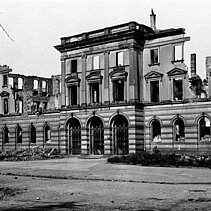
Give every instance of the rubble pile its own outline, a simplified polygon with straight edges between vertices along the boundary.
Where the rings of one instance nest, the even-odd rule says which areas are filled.
[[[62,157],[61,156],[58,150],[54,148],[42,148],[38,146],[36,146],[36,147],[24,149],[13,150],[9,151],[0,151],[0,161],[25,161],[40,160],[58,158]]]

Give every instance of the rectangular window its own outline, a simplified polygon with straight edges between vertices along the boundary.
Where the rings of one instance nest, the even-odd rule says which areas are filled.
[[[37,90],[38,88],[38,80],[34,80],[34,84],[33,89]]]
[[[70,96],[69,101],[70,99],[70,105],[77,105],[77,86],[73,86],[69,88],[69,92]]]
[[[8,86],[8,76],[7,75],[3,75],[3,86]]]
[[[183,83],[182,79],[174,79],[173,82],[173,88],[174,96],[174,100],[182,100],[183,98]]]
[[[123,101],[124,99],[124,81],[122,80],[115,80],[113,83],[113,93],[114,101]]]
[[[23,113],[23,101],[19,101],[19,106],[18,104],[19,108],[19,113]]]
[[[183,59],[182,56],[182,45],[177,45],[179,46],[174,46],[174,61],[181,61]]]
[[[43,97],[47,96],[47,82],[46,81],[42,81],[42,95]]]
[[[8,112],[8,99],[6,99],[8,98],[4,99],[3,104],[4,102],[4,114],[8,114],[9,110]]]
[[[99,103],[99,83],[92,83],[94,84],[90,84],[91,94],[91,103]]]
[[[9,78],[9,84],[13,89],[14,83],[14,79],[10,77]]]
[[[120,66],[123,65],[123,52],[117,52],[116,55],[116,66]]]
[[[158,49],[153,49],[151,50],[150,51],[151,64],[153,65],[154,64],[158,64],[159,61],[158,56]]]
[[[96,69],[100,69],[100,65],[99,67],[100,63],[100,57],[98,56],[94,56],[93,59],[93,69],[95,70]]]
[[[71,73],[76,73],[77,71],[77,60],[71,60]]]
[[[151,81],[150,84],[150,90],[151,98],[151,102],[159,102],[159,81]]]
[[[22,78],[18,78],[18,89],[23,89],[23,79]]]

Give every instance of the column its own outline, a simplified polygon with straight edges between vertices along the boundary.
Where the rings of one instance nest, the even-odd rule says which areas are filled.
[[[84,54],[81,56],[82,60],[82,73],[81,88],[81,103],[82,107],[84,104],[86,107],[87,102],[86,91],[86,58],[87,58],[85,54]]]
[[[65,85],[65,78],[66,74],[65,65],[65,60],[63,59],[61,59],[61,90],[62,104],[60,105],[64,106],[66,105],[65,92],[66,94]]]
[[[111,155],[112,152],[111,147],[111,140],[110,133],[110,129],[111,128],[107,127],[105,128],[104,129],[104,154],[107,155]]]
[[[89,151],[88,148],[89,147],[88,142],[87,134],[88,130],[87,132],[86,128],[82,128],[81,131],[81,154],[83,155],[87,155]]]
[[[109,51],[105,51],[104,54],[104,94],[103,92],[104,96],[103,95],[104,99],[104,103],[106,104],[109,104],[110,100],[109,87],[109,53],[110,53]]]

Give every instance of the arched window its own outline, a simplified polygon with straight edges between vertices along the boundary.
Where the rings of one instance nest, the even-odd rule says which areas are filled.
[[[210,129],[210,121],[207,117],[203,117],[199,122],[199,135],[200,141],[210,141],[210,134],[211,136]]]
[[[31,124],[30,131],[30,142],[32,143],[36,143],[36,128],[32,125]]]
[[[44,128],[44,139],[45,143],[50,143],[51,141],[51,131],[49,125],[45,125]]]
[[[152,141],[157,142],[161,142],[161,126],[159,121],[157,120],[153,120],[152,124],[151,125],[152,140]]]
[[[16,129],[16,143],[21,144],[22,142],[22,129],[19,125]]]
[[[174,123],[175,139],[175,141],[185,141],[185,128],[184,123],[182,119],[178,118]]]
[[[7,127],[5,126],[3,129],[2,134],[3,132],[2,136],[3,134],[3,144],[9,143],[9,131]]]

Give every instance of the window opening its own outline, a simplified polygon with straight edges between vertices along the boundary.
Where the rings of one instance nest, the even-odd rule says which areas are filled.
[[[152,66],[154,64],[158,64],[158,49],[152,49],[153,50],[150,50],[151,62]]]
[[[199,125],[199,129],[200,141],[210,141],[210,120],[206,117],[204,117],[200,120]]]
[[[151,81],[150,84],[151,98],[151,102],[159,102],[159,81]]]
[[[8,108],[8,99],[6,97],[3,102],[4,102],[4,114],[8,114],[9,113]]]
[[[47,124],[44,128],[44,133],[45,143],[50,143],[51,141],[51,133],[50,128]]]
[[[181,119],[177,119],[175,122],[175,129],[176,137],[176,141],[185,141],[185,132],[184,132],[185,130],[184,123]]]
[[[77,86],[71,86],[69,89],[70,99],[69,97],[70,101],[70,105],[77,105]]]
[[[174,79],[173,82],[173,88],[174,96],[174,100],[182,100],[183,98],[183,83],[182,79]]]
[[[18,126],[16,132],[17,134],[16,135],[17,141],[16,139],[17,143],[21,144],[22,142],[22,130],[20,126]]]
[[[77,71],[77,60],[71,60],[71,73],[76,73]]]
[[[116,66],[120,66],[123,65],[123,52],[117,52],[116,55]]]
[[[8,76],[7,75],[3,75],[3,86],[8,86]]]
[[[158,120],[154,120],[152,123],[152,140],[155,142],[161,142],[161,126]]]
[[[3,130],[3,142],[4,144],[9,143],[9,131],[7,127],[6,126]]]
[[[18,78],[18,89],[23,89],[23,79],[22,78]]]
[[[36,143],[36,128],[32,125],[30,128],[30,139],[31,143]]]
[[[90,83],[91,93],[91,103],[99,103],[99,83],[92,83],[91,85]]]
[[[183,59],[182,56],[182,45],[177,45],[179,46],[174,46],[174,61],[179,61]]]
[[[19,113],[23,113],[23,101],[19,101]]]
[[[113,83],[113,89],[114,101],[123,101],[124,99],[124,81],[122,80],[115,80]]]
[[[14,83],[14,79],[11,77],[9,77],[9,84],[13,89]]]
[[[99,56],[94,56],[93,59],[93,69],[100,69],[100,66],[99,65],[100,61]]]

